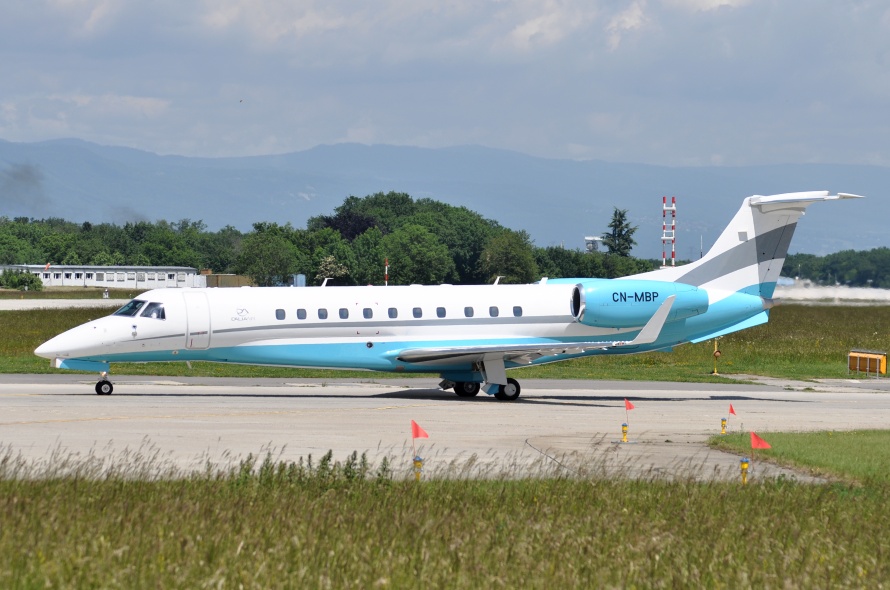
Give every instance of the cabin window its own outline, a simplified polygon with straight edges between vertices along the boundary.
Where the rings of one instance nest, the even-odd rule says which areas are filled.
[[[324,320],[328,318],[328,312],[325,308],[322,308],[318,309],[318,317],[320,320]]]
[[[72,278],[72,274],[70,272],[67,272],[63,274],[65,279],[70,279]]]
[[[276,309],[275,314],[277,320],[284,320],[286,316],[285,310],[283,309]]]
[[[152,302],[145,306],[144,312],[140,313],[141,317],[147,317],[155,319],[165,320],[165,313],[164,308],[162,303],[156,302]]]
[[[437,307],[436,311],[437,315],[437,317],[442,318],[446,317],[446,311],[444,307]]]
[[[297,318],[300,320],[305,320],[307,317],[307,313],[306,309],[298,309],[297,312]]]
[[[56,279],[61,279],[61,273],[57,272],[55,273],[53,273],[53,278]]]
[[[373,310],[370,308],[364,308],[363,311],[363,317],[366,319],[372,319],[373,317]]]
[[[113,282],[115,279],[115,273],[111,272],[110,272],[106,274],[106,281],[109,282]]]
[[[49,279],[50,277],[50,273],[45,273],[47,272],[43,273],[43,279]]]
[[[79,279],[78,280],[83,278],[83,273],[75,273],[75,279]]]
[[[497,306],[490,306],[489,311],[490,317],[498,317],[499,315],[499,310]]]
[[[99,272],[101,273],[96,273],[96,281],[104,281],[105,278],[104,274],[106,273],[103,273]],[[43,278],[48,278],[48,276],[46,276]]]
[[[134,272],[128,272],[127,275],[127,279],[131,281],[135,280],[136,278],[136,273]]]
[[[416,318],[421,318],[422,316],[422,310],[420,307],[417,307],[413,308],[413,316]]]
[[[118,272],[120,273],[116,273],[118,283],[119,282],[124,282],[126,278],[126,273],[122,272]]]
[[[92,280],[94,277],[93,278],[93,273],[88,273],[90,272],[86,273],[86,277],[84,277],[88,280]]]
[[[513,315],[516,317],[520,317],[523,315],[523,311],[521,306],[514,306],[513,309]]]
[[[339,317],[342,319],[348,319],[349,317],[349,312],[348,308],[340,308],[339,311]]]
[[[146,280],[146,276],[144,272],[140,272],[136,273],[136,280],[139,281],[144,281]]]
[[[388,309],[388,317],[394,319],[398,317],[398,312],[397,308],[392,308],[392,307]]]
[[[167,279],[170,280],[174,280],[175,278],[175,274],[173,273],[168,273],[167,275]]]
[[[156,274],[154,273],[147,273],[146,276],[146,280],[151,281],[157,280],[156,279]]]
[[[473,317],[474,315],[474,311],[473,307],[464,307],[464,311],[465,317]]]
[[[139,310],[144,306],[146,302],[142,300],[133,299],[115,312],[113,315],[121,316],[134,317],[138,314]]]

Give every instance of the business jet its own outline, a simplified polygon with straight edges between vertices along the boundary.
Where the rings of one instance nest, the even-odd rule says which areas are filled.
[[[110,315],[68,330],[39,346],[34,353],[51,360],[55,368],[98,372],[102,376],[94,388],[99,395],[111,395],[110,362],[200,361],[310,368],[359,369],[397,373],[436,372],[442,376],[440,386],[462,397],[476,396],[480,390],[500,400],[513,401],[520,395],[520,383],[505,373],[509,369],[599,354],[629,354],[668,349],[681,344],[700,342],[768,322],[773,294],[796,224],[808,206],[816,202],[854,198],[858,195],[820,191],[748,197],[706,256],[695,262],[616,279],[562,278],[521,285],[309,287],[155,289],[141,294]]]

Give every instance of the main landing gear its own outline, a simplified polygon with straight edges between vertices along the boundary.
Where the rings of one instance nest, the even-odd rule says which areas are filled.
[[[95,390],[96,394],[101,395],[111,395],[113,391],[113,386],[111,382],[107,379],[107,373],[102,373],[100,379],[95,386]]]
[[[494,394],[497,399],[504,401],[514,401],[520,396],[520,387],[519,382],[512,378],[507,378],[507,385],[500,385],[498,391]]]
[[[517,380],[508,377],[506,385],[494,385],[497,389],[493,394],[496,399],[503,401],[514,401],[519,397],[521,388]],[[446,389],[452,387],[459,397],[467,398],[476,396],[479,392],[481,388],[481,384],[477,382],[454,382],[453,385],[445,386],[448,382],[443,382],[442,386]]]
[[[480,383],[472,382],[456,382],[453,387],[456,394],[460,397],[472,397],[477,395],[481,387]]]

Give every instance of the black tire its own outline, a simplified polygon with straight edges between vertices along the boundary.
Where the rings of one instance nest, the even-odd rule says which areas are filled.
[[[107,380],[101,380],[96,384],[95,388],[96,394],[101,395],[111,395],[113,391],[113,386],[111,382]]]
[[[520,387],[519,382],[512,378],[508,378],[508,384],[500,386],[498,391],[495,395],[496,398],[502,401],[514,401],[520,396]]]
[[[480,384],[475,382],[457,382],[454,386],[455,393],[460,397],[472,397],[478,395],[480,388]]]

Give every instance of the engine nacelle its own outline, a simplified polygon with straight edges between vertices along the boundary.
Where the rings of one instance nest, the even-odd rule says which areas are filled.
[[[637,327],[645,325],[664,301],[672,294],[676,297],[666,322],[671,322],[698,315],[707,311],[709,305],[707,292],[697,287],[685,284],[659,281],[637,280],[593,279],[580,282],[574,288],[572,298],[572,314],[578,322],[589,326],[619,328]]]

